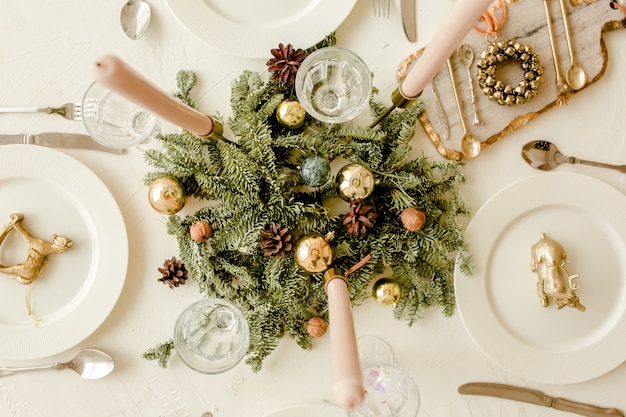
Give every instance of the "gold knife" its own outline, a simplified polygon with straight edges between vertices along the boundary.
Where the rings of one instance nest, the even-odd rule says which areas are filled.
[[[417,42],[417,34],[416,11],[416,0],[401,0],[401,10],[403,26],[407,39],[411,42]]]
[[[0,134],[0,145],[5,144],[18,144],[20,143],[62,148],[74,148],[89,149],[119,154],[124,153],[124,149],[115,149],[103,146],[97,142],[90,136],[81,134],[47,132],[36,134]]]
[[[487,396],[507,399],[549,407],[562,411],[580,414],[589,417],[599,417],[616,416],[623,417],[624,413],[621,410],[613,408],[606,408],[577,402],[561,398],[552,397],[540,391],[532,389],[496,383],[486,383],[477,382],[460,385],[457,391],[461,394],[465,394]]]

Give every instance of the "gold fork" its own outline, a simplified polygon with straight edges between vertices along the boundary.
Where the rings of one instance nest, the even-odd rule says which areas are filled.
[[[57,114],[70,120],[82,120],[82,107],[81,103],[67,103],[59,107],[42,107],[38,108],[34,107],[0,107],[0,114],[5,113],[38,113]]]
[[[375,17],[387,18],[389,17],[390,3],[391,0],[373,0],[373,5],[374,13]]]

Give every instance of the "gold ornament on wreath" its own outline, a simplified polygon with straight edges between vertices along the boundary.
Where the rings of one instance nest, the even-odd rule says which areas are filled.
[[[499,0],[501,16],[499,20],[491,10],[486,11],[480,19],[487,24],[487,30],[475,26],[473,30],[485,35],[490,43],[485,51],[481,53],[480,58],[477,63],[478,70],[477,75],[478,83],[485,96],[501,105],[513,105],[522,104],[537,95],[539,87],[543,82],[544,69],[540,64],[540,57],[535,54],[530,46],[518,42],[514,39],[506,41],[497,41],[497,32],[502,26],[506,18],[506,4],[504,0]],[[522,79],[516,87],[502,81],[497,78],[498,65],[511,60],[517,61],[523,73]]]

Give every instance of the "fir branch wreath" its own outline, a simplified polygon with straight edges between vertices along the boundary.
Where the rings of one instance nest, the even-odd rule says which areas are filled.
[[[231,99],[232,115],[226,121],[237,141],[201,139],[190,133],[160,134],[157,139],[162,147],[147,150],[144,155],[147,163],[155,169],[144,177],[146,186],[165,175],[176,178],[188,197],[207,203],[193,214],[168,216],[166,230],[177,239],[180,259],[204,296],[229,299],[243,310],[249,323],[251,337],[246,362],[256,373],[284,336],[289,336],[304,350],[312,349],[312,337],[307,332],[307,321],[318,316],[328,321],[328,311],[322,273],[309,273],[300,268],[289,251],[278,256],[268,256],[261,243],[270,223],[285,228],[297,239],[310,233],[333,234],[334,266],[347,270],[367,257],[369,261],[350,275],[350,296],[354,306],[371,297],[373,280],[385,273],[399,285],[402,295],[393,311],[394,318],[405,320],[409,327],[422,317],[428,307],[438,306],[446,317],[454,312],[453,274],[456,255],[467,273],[471,268],[471,257],[463,237],[459,217],[468,217],[470,212],[457,191],[457,185],[465,180],[461,171],[462,162],[432,161],[425,156],[411,157],[411,141],[422,107],[420,102],[391,113],[374,129],[351,124],[326,125],[307,116],[302,128],[290,129],[276,121],[275,111],[281,102],[294,96],[293,85],[254,72],[244,71],[232,84]],[[357,237],[347,231],[342,221],[349,208],[340,200],[333,179],[318,188],[306,187],[297,168],[307,156],[320,156],[329,161],[362,164],[373,172],[378,183],[366,203],[377,211],[376,225]],[[197,81],[196,73],[180,70],[174,95],[194,108],[191,92]],[[424,226],[419,230],[408,230],[401,221],[402,210],[416,207],[425,214]],[[143,356],[165,366],[173,346],[169,341],[146,351]],[[212,226],[212,237],[199,242],[190,237],[190,227],[199,220]],[[372,115],[377,118],[386,108],[375,99],[376,90],[370,101]],[[333,34],[317,47],[335,44]]]

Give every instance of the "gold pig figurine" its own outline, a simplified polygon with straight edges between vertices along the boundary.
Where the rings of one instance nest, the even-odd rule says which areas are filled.
[[[538,274],[537,290],[543,307],[548,307],[550,300],[554,301],[559,309],[567,306],[575,308],[581,311],[585,311],[585,306],[581,304],[575,292],[581,287],[573,281],[580,275],[570,275],[565,268],[567,262],[566,252],[560,243],[547,237],[545,233],[542,233],[539,241],[532,245],[531,251],[532,255],[531,269]]]

